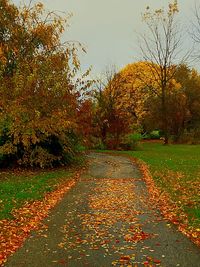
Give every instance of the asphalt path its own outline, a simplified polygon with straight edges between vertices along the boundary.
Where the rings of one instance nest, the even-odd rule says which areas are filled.
[[[200,249],[193,244],[189,239],[177,231],[176,227],[163,219],[159,212],[149,200],[149,195],[141,174],[137,167],[127,158],[123,156],[115,156],[97,153],[91,153],[89,156],[89,166],[88,170],[71,190],[67,192],[63,199],[51,212],[49,216],[44,222],[47,228],[36,231],[33,231],[22,247],[12,256],[8,260],[5,266],[10,267],[54,267],[58,266],[81,267],[85,266],[92,267],[127,266],[129,267],[152,266],[175,267],[200,267]]]

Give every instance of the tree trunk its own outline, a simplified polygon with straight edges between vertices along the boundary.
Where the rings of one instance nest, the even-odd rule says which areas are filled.
[[[169,137],[168,124],[167,115],[166,98],[166,88],[167,86],[165,80],[162,85],[162,121],[164,136],[164,145],[168,145],[169,143]]]
[[[101,133],[102,138],[102,142],[105,146],[106,144],[107,130],[107,126],[104,125],[102,128]]]

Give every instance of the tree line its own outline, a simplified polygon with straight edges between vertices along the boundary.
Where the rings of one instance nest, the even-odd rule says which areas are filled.
[[[163,8],[152,12],[148,6],[143,17],[150,35],[141,35],[140,47],[143,57],[141,61],[126,66],[118,72],[113,68],[109,69],[104,73],[104,77],[95,81],[89,78],[90,68],[83,74],[78,56],[79,51],[86,52],[79,42],[61,42],[62,34],[67,26],[70,16],[61,16],[55,12],[47,12],[41,3],[25,5],[19,8],[8,0],[0,0],[0,165],[5,167],[11,164],[16,165],[46,167],[70,164],[82,146],[94,148],[132,149],[138,136],[150,133],[154,130],[159,131],[166,145],[168,141],[198,143],[200,130],[200,76],[196,70],[189,67],[186,62],[189,53],[179,54],[181,47],[181,38],[176,20],[176,16],[179,11],[177,1],[170,3],[166,12]],[[200,39],[200,17],[196,8],[193,38],[197,45]]]

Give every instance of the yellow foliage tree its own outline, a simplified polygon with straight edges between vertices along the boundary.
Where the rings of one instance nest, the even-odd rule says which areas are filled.
[[[79,97],[86,91],[91,82],[86,79],[88,71],[82,75],[79,73],[80,65],[77,55],[78,45],[81,49],[80,43],[75,44],[70,42],[62,43],[60,38],[68,19],[60,17],[54,12],[50,12],[46,13],[41,2],[32,6],[24,6],[19,9],[6,0],[0,1],[0,8],[5,11],[0,13],[1,46],[0,55],[0,145],[0,153],[4,155],[5,161],[11,160],[19,164],[44,167],[56,164],[65,164],[73,157],[75,149],[76,140],[77,121],[76,117]]]
[[[108,85],[105,89],[105,93],[108,100],[108,94],[110,91],[109,87],[114,91],[113,95],[115,95],[115,107],[121,115],[124,121],[128,121],[130,125],[134,125],[139,127],[140,129],[143,125],[146,129],[144,122],[146,122],[150,115],[154,114],[154,123],[150,122],[153,127],[162,129],[162,123],[161,100],[162,90],[158,82],[159,77],[158,76],[159,66],[155,64],[151,66],[152,63],[144,61],[145,62],[138,62],[131,64],[129,64],[121,70],[118,74],[118,81],[116,86],[114,86],[115,82],[113,78],[112,87]],[[184,99],[185,95],[182,89],[181,83],[177,82],[174,76],[174,78],[168,81],[166,100],[168,114],[167,117],[167,121],[169,125],[169,131],[170,129],[171,122],[175,117],[170,118],[171,114],[171,110],[172,104],[175,98]],[[172,71],[177,67],[178,66],[173,66]],[[151,71],[155,69],[155,72]],[[155,111],[157,115],[155,117]],[[167,71],[170,73],[170,70]]]

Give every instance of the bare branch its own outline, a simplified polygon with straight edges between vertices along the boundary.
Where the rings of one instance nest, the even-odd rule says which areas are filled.
[[[180,59],[182,53],[181,44],[182,37],[180,33],[179,25],[177,23],[175,18],[178,11],[177,1],[173,1],[169,6],[167,13],[162,9],[156,10],[152,13],[147,10],[143,17],[148,29],[148,35],[141,35],[141,39],[140,48],[144,59],[155,81],[160,89],[160,92],[151,87],[147,85],[149,90],[160,98],[161,102],[162,110],[161,110],[163,121],[163,130],[165,133],[165,142],[168,143],[167,109],[166,105],[167,99],[165,98],[169,97],[168,91],[170,82],[174,79],[176,71],[176,66],[178,62],[183,63],[187,56],[183,56],[181,60]],[[200,16],[198,16],[198,22],[200,26]],[[200,40],[200,33],[199,35],[199,42]],[[200,27],[199,28],[199,34],[200,32]]]

